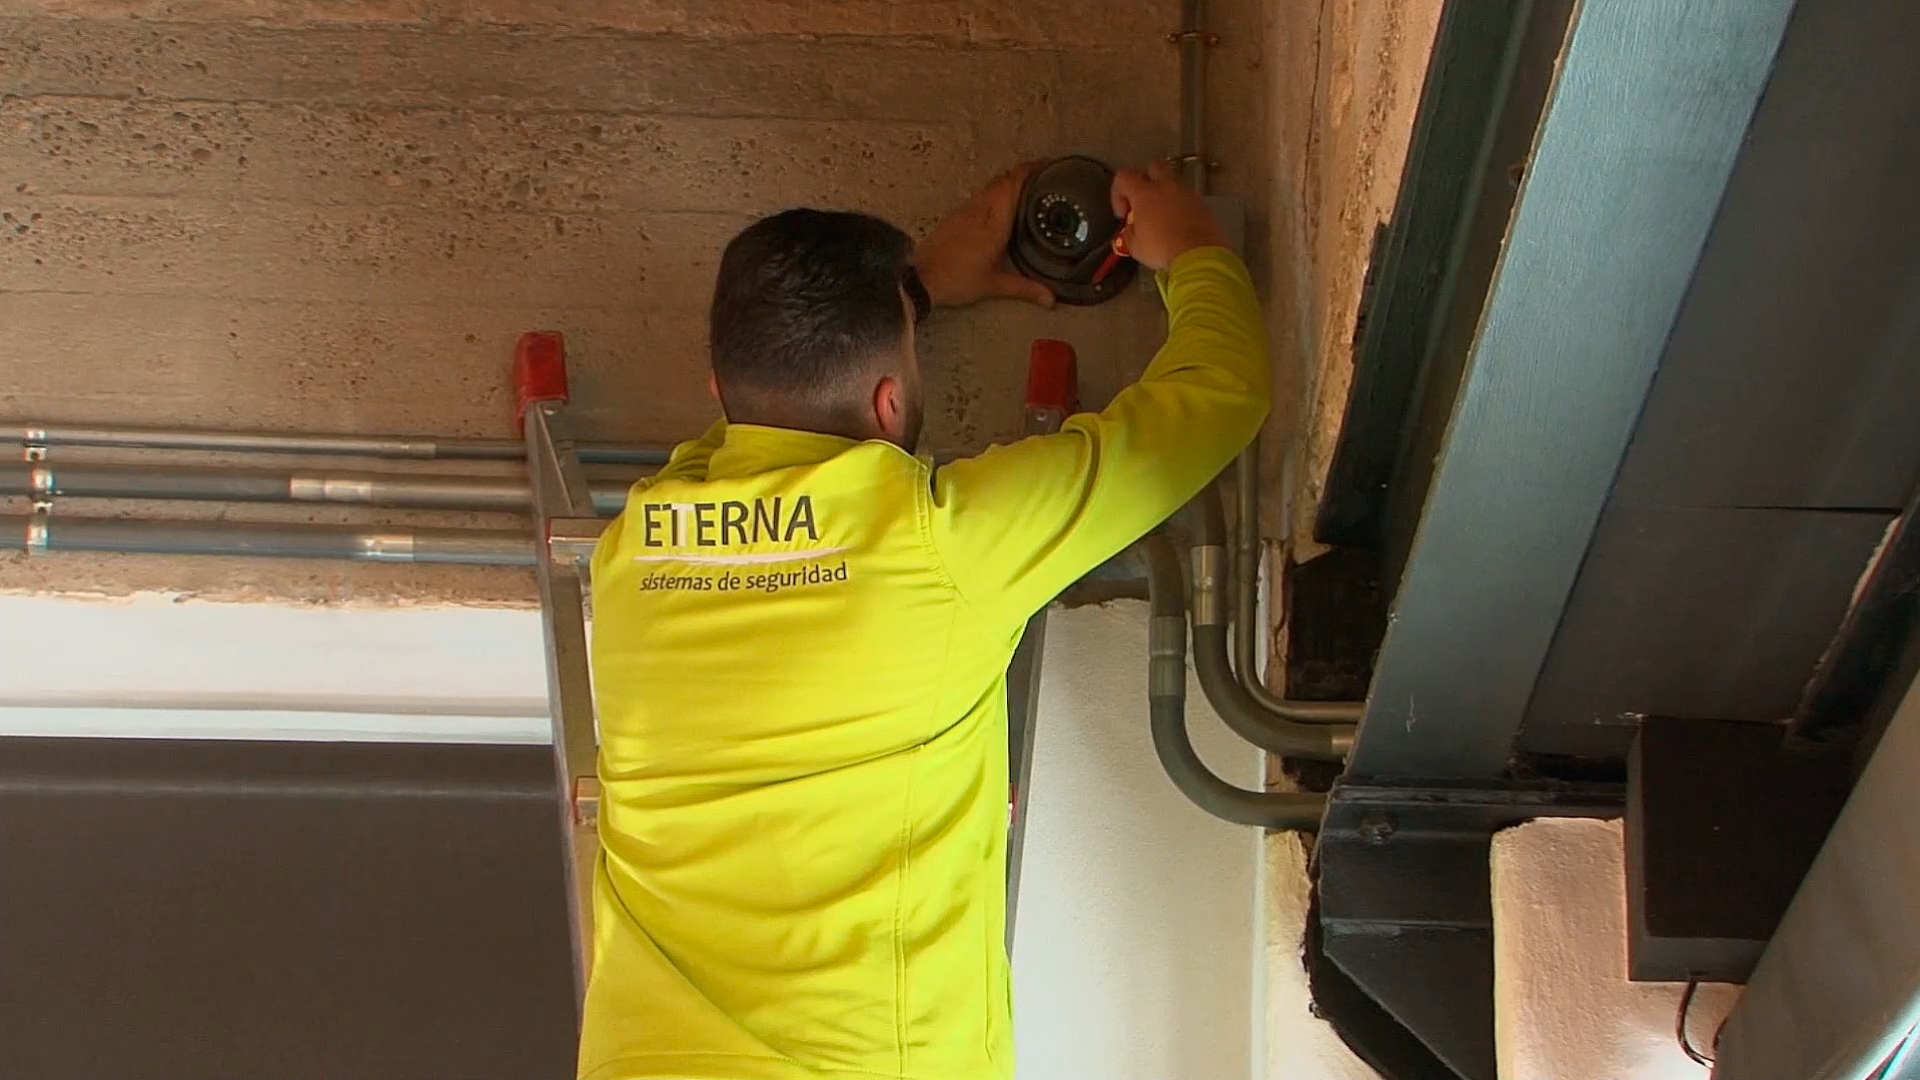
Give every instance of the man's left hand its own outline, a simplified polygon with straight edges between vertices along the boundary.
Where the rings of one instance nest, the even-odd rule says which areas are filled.
[[[1024,182],[1039,164],[1031,161],[1001,174],[944,218],[917,247],[913,264],[935,306],[965,306],[984,299],[999,297],[1020,299],[1051,308],[1056,300],[1049,288],[1012,270],[1006,256]]]

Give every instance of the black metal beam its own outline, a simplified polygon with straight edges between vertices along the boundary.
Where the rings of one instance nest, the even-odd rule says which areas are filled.
[[[1640,715],[1777,723],[1792,713],[1818,660],[1847,611],[1848,600],[1891,517],[1887,514],[1622,504],[1617,497],[1604,511],[1529,703],[1517,747],[1524,752],[1619,760],[1625,754]]]
[[[1442,323],[1460,304],[1478,312],[1519,183],[1513,170],[1523,161],[1536,130],[1572,6],[1572,0],[1496,0],[1447,4],[1441,12],[1392,220],[1377,238],[1363,301],[1354,379],[1316,523],[1316,538],[1328,544],[1377,548],[1384,544],[1393,487],[1408,471],[1409,438],[1422,397],[1449,401],[1458,383],[1458,366],[1435,377],[1431,371]]]
[[[1617,485],[1617,499],[1681,506],[1897,511],[1920,482],[1920,216],[1913,203],[1920,186],[1920,64],[1915,64],[1920,8],[1907,0],[1799,0],[1725,198]]]
[[[1378,1066],[1396,1068],[1393,1079],[1495,1080],[1493,961],[1489,866],[1491,838],[1501,828],[1542,816],[1614,817],[1622,812],[1625,796],[1619,785],[1517,784],[1500,787],[1370,785],[1344,781],[1334,787],[1317,849],[1318,954],[1337,967],[1344,980],[1315,979],[1337,991],[1333,1001],[1320,1001],[1323,1009],[1345,1002],[1335,1026]],[[1388,1015],[1424,1052],[1412,1048],[1376,1014]],[[1345,981],[1366,996],[1356,1001]]]
[[[1518,737],[1521,752],[1618,757],[1639,714],[1775,723],[1798,712],[1797,734],[1826,743],[1851,740],[1874,689],[1899,663],[1901,623],[1913,620],[1912,573],[1891,542],[1880,560],[1884,578],[1864,587],[1840,642],[1829,648],[1871,556],[1920,483],[1920,217],[1912,208],[1920,182],[1920,66],[1913,63],[1920,8],[1902,0],[1800,0],[1755,115]],[[1810,678],[1819,688],[1802,702]]]
[[[1325,937],[1316,893],[1308,913],[1308,922],[1302,951],[1315,1010],[1360,1059],[1387,1080],[1458,1080],[1459,1074],[1438,1058],[1420,1039],[1369,995],[1325,952]]]
[[[1421,517],[1349,768],[1358,776],[1493,778],[1506,773],[1520,723],[1759,99],[1792,6],[1790,0],[1658,4],[1589,0],[1576,15],[1535,146]]]

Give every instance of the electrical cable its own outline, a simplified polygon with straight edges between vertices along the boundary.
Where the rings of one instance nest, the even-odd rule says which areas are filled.
[[[1691,1043],[1688,1030],[1688,1023],[1691,1007],[1700,981],[1696,979],[1689,979],[1679,1000],[1675,1024],[1675,1035],[1681,1049],[1692,1061],[1704,1067],[1712,1068],[1716,1059],[1695,1049]],[[1717,1052],[1718,1031],[1715,1032],[1714,1048]]]

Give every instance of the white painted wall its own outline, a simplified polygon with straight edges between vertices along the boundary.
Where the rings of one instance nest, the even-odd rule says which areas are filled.
[[[1256,833],[1214,820],[1188,804],[1158,769],[1146,722],[1146,605],[1131,603],[1053,612],[1049,622],[1015,943],[1014,986],[1019,1077],[1028,1080],[1244,1080],[1252,1076]],[[1217,771],[1244,785],[1259,775],[1259,751],[1234,739],[1211,715],[1197,715],[1192,725],[1201,754]]]
[[[1627,980],[1624,840],[1621,822],[1543,818],[1496,835],[1491,858],[1495,931],[1496,1023],[1500,1080],[1704,1080],[1710,1071],[1684,1057],[1674,1035],[1681,985],[1632,983]],[[1694,1047],[1710,1055],[1713,1035],[1738,998],[1739,987],[1704,984],[1691,1007],[1689,1029]]]
[[[1014,969],[1021,1080],[1359,1080],[1366,1076],[1326,1027],[1308,1015],[1297,953],[1306,884],[1296,845],[1280,839],[1267,844],[1275,874],[1262,882],[1260,837],[1248,830],[1217,822],[1186,803],[1160,772],[1148,735],[1145,704],[1146,606],[1127,603],[1053,613],[1046,655]],[[544,673],[537,612],[471,608],[332,608],[178,602],[157,595],[115,602],[0,595],[0,734],[540,741],[546,737]],[[1256,782],[1260,757],[1211,716],[1195,686],[1191,725],[1202,758],[1239,784]],[[1274,919],[1257,918],[1260,895],[1269,896]]]
[[[1325,1023],[1315,1018],[1301,954],[1309,903],[1306,847],[1293,835],[1276,834],[1265,839],[1262,879],[1265,1015],[1263,1063],[1265,1080],[1377,1080],[1377,1073],[1358,1058]]]

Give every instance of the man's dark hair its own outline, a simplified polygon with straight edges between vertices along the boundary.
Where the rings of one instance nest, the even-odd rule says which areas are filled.
[[[870,371],[877,356],[897,348],[909,329],[900,290],[918,285],[911,273],[911,239],[893,224],[865,214],[796,208],[761,219],[738,234],[724,250],[710,313],[710,357],[716,381],[729,410],[789,419],[805,413],[831,424],[839,410],[858,406],[849,393],[851,377]]]

